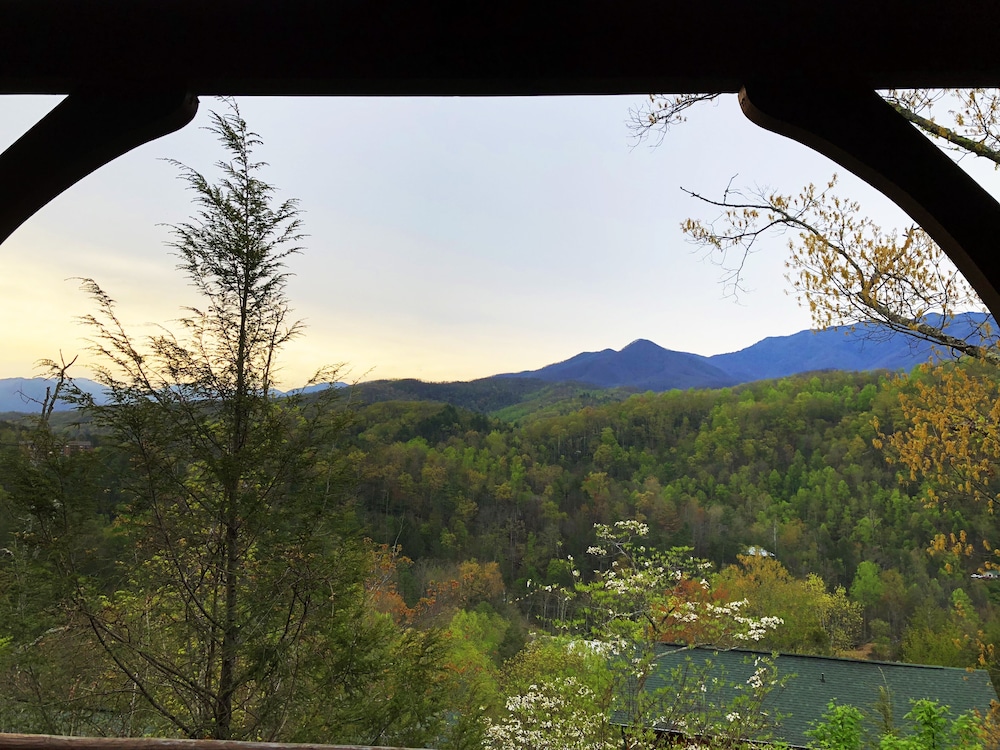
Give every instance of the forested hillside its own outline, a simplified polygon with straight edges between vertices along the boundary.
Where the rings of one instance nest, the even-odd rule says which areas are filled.
[[[986,506],[927,507],[874,445],[876,420],[885,433],[900,419],[897,391],[904,383],[878,375],[829,372],[718,390],[638,394],[619,402],[552,417],[526,416],[515,424],[492,420],[447,406],[422,403],[383,403],[361,409],[352,442],[351,462],[356,467],[358,508],[371,535],[381,543],[401,545],[406,554],[426,566],[472,558],[498,562],[510,590],[522,595],[526,582],[567,583],[566,555],[587,566],[585,551],[594,541],[593,524],[633,518],[649,523],[652,543],[661,548],[687,546],[722,569],[752,546],[769,551],[793,577],[820,576],[828,588],[851,588],[860,573],[878,571],[879,600],[868,602],[867,620],[878,620],[884,655],[899,656],[906,624],[915,617],[933,620],[948,607],[953,590],[961,586],[987,608],[991,584],[969,578],[984,562],[985,552],[959,560],[930,556],[928,550],[937,534],[961,533],[988,539],[994,521]]]

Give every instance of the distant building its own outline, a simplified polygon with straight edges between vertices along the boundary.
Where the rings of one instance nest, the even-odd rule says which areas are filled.
[[[1000,570],[993,569],[989,569],[978,573],[971,574],[971,578],[975,579],[996,580],[1000,579]]]
[[[68,456],[82,452],[88,452],[93,450],[93,446],[90,440],[73,440],[66,442],[62,449],[62,456]]]
[[[756,546],[749,546],[746,551],[746,555],[750,556],[769,557],[776,557],[776,555],[762,547]]]

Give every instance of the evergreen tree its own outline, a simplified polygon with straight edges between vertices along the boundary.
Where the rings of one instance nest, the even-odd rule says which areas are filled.
[[[301,332],[286,299],[287,261],[301,237],[295,201],[277,202],[252,153],[260,142],[233,107],[227,115],[213,115],[212,129],[228,152],[217,183],[179,164],[199,210],[191,221],[173,227],[172,247],[203,304],[187,309],[176,334],[162,328],[150,337],[133,337],[119,319],[113,299],[91,279],[84,282],[98,309],[84,320],[91,326],[97,378],[109,394],[106,406],[69,384],[70,399],[86,409],[105,444],[93,457],[114,476],[119,502],[110,505],[104,532],[85,540],[62,508],[87,500],[60,493],[61,450],[44,417],[27,450],[10,451],[9,507],[18,512],[17,559],[6,560],[2,571],[0,604],[37,628],[0,633],[1,677],[14,694],[0,701],[3,728],[26,731],[422,745],[441,736],[443,645],[435,630],[403,629],[369,599],[373,554],[357,533],[343,478],[351,459],[333,447],[350,416],[331,387],[307,396],[277,396],[273,378],[282,347]],[[37,606],[21,594],[58,575],[66,582]],[[72,552],[84,543],[110,563],[99,569]],[[319,371],[313,383],[331,382],[335,371]]]
[[[142,708],[137,727],[161,724],[190,737],[272,738],[280,735],[290,703],[306,688],[311,660],[336,625],[359,616],[357,591],[363,572],[360,548],[341,534],[336,484],[325,480],[337,472],[329,448],[345,413],[331,409],[332,387],[308,406],[302,397],[279,398],[274,395],[274,375],[279,352],[302,328],[289,317],[286,262],[302,235],[295,201],[276,202],[273,188],[258,176],[263,165],[252,158],[260,138],[248,130],[235,105],[228,115],[213,114],[212,128],[230,157],[218,165],[223,176],[217,184],[193,169],[178,164],[199,208],[193,220],[173,227],[173,242],[182,270],[203,301],[202,307],[188,309],[177,334],[165,330],[139,341],[120,323],[113,299],[92,280],[83,282],[99,309],[87,318],[99,364],[95,374],[111,398],[101,407],[81,391],[77,396],[128,457],[127,507],[115,524],[127,552],[116,589],[82,592],[78,602],[98,642]],[[333,372],[320,372],[314,383],[332,379]]]

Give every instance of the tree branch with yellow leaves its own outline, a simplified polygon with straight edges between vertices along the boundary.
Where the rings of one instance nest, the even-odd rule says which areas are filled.
[[[987,159],[1000,167],[1000,92],[994,89],[970,89],[939,91],[916,90],[906,91],[891,90],[882,95],[897,113],[951,150]],[[947,125],[932,117],[934,106],[947,101],[953,108],[946,113],[951,124]]]
[[[938,345],[952,353],[1000,365],[995,333],[985,326],[966,339],[948,332],[948,324],[958,312],[981,307],[978,297],[944,253],[924,232],[915,226],[902,231],[885,231],[864,215],[858,202],[835,195],[836,178],[820,189],[811,184],[795,197],[773,192],[744,193],[728,189],[721,200],[712,200],[689,190],[684,192],[723,211],[714,221],[687,219],[681,229],[723,267],[728,294],[740,293],[742,269],[764,234],[795,232],[788,243],[787,277],[801,301],[809,307],[816,328],[870,323]],[[939,326],[930,322],[933,313],[942,314]]]

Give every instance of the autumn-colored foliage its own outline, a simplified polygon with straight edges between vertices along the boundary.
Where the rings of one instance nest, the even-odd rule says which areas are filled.
[[[506,591],[496,562],[481,563],[472,559],[461,563],[454,572],[456,577],[430,581],[422,594],[412,606],[408,605],[399,590],[399,577],[401,570],[412,565],[413,561],[403,554],[400,545],[375,544],[369,539],[367,545],[371,562],[371,569],[365,583],[366,594],[374,610],[391,616],[395,623],[403,625],[440,623],[450,618],[457,610],[483,602],[498,602]]]

